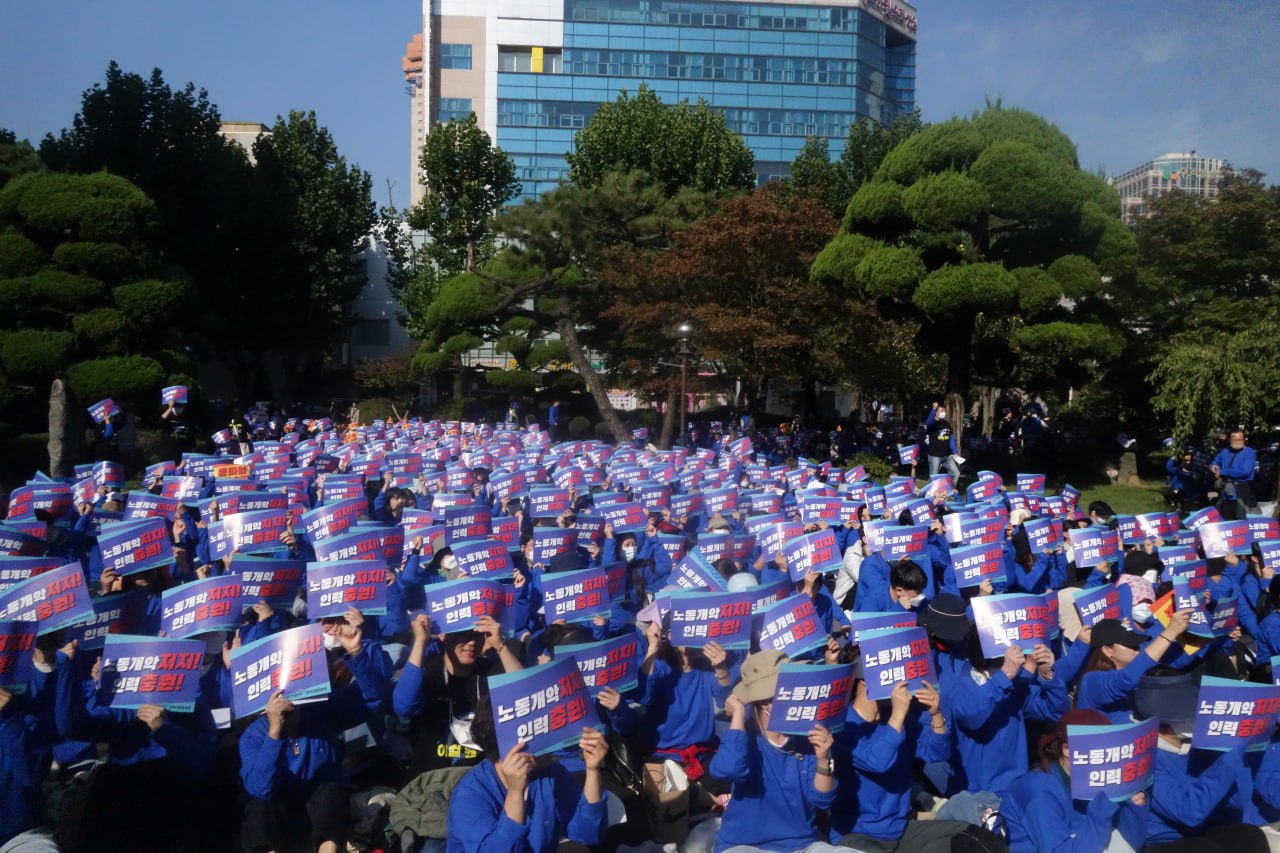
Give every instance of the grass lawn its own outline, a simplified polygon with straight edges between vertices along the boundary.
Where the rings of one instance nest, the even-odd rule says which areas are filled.
[[[1145,482],[1139,486],[1115,485],[1101,485],[1083,489],[1079,504],[1080,509],[1086,513],[1090,501],[1101,500],[1109,504],[1117,514],[1130,515],[1167,510],[1169,507],[1163,496],[1165,486],[1163,482]]]

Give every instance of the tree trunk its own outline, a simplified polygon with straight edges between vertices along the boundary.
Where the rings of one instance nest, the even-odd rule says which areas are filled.
[[[79,427],[74,397],[64,380],[57,379],[52,383],[49,405],[48,445],[49,457],[49,475],[55,478],[72,477],[75,462],[78,458],[84,430]]]
[[[557,315],[556,328],[571,360],[592,396],[605,423],[620,446],[632,440],[631,436],[610,401],[601,376],[591,365],[578,337],[572,317],[572,304],[568,294],[562,294],[557,297]]]
[[[465,396],[465,367],[462,362],[461,356],[457,356],[455,360],[452,389],[452,394],[454,401],[461,401]],[[460,417],[460,419],[465,419],[465,417]]]
[[[676,431],[679,412],[677,408],[678,402],[681,406],[686,401],[680,400],[679,388],[673,382],[669,387],[667,392],[665,409],[658,446],[664,450],[671,449]]]
[[[971,363],[972,338],[976,319],[973,315],[957,318],[951,329],[953,337],[948,355],[948,373],[947,392],[943,399],[953,427],[957,448],[961,446],[964,428],[965,401],[969,390]]]

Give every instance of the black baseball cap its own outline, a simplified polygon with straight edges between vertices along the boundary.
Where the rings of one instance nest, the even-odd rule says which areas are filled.
[[[1114,619],[1104,619],[1093,625],[1090,644],[1092,649],[1097,649],[1107,645],[1121,645],[1136,649],[1140,649],[1150,639],[1147,635],[1133,631],[1125,627],[1123,623]]]

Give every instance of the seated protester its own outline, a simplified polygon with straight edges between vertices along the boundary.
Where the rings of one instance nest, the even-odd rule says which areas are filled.
[[[136,709],[111,709],[101,702],[111,689],[109,682],[116,674],[103,672],[99,657],[81,690],[70,689],[70,709],[66,726],[59,725],[61,735],[75,740],[107,744],[105,763],[94,776],[88,796],[79,849],[86,851],[150,850],[169,851],[186,847],[193,829],[185,819],[190,809],[189,799],[197,796],[200,785],[212,776],[218,737],[209,707],[199,698],[189,713],[172,712],[152,703]],[[147,803],[147,831],[139,832],[137,803]]]
[[[863,562],[867,557],[865,544],[860,535],[861,522],[855,518],[845,523],[838,531],[848,531],[848,535],[842,547],[842,566],[836,573],[835,587],[832,595],[843,609],[852,611]],[[860,509],[865,513],[865,506]],[[839,543],[839,533],[837,537]]]
[[[1002,659],[984,660],[972,619],[960,597],[944,595],[930,603],[921,616],[921,623],[929,633],[935,652],[943,714],[956,735],[945,793],[953,800],[938,813],[941,818],[965,819],[976,824],[979,818],[967,810],[974,805],[994,807],[1007,793],[1014,778],[1027,770],[1027,720],[1055,721],[1070,708],[1065,683],[1055,676],[1053,654],[1045,645],[1037,645],[1030,656],[1015,647],[1008,647]],[[953,796],[968,791],[972,797]]]
[[[1245,570],[1245,565],[1236,554],[1229,554],[1224,557],[1206,559],[1207,577],[1207,589],[1209,596],[1207,610],[1211,612],[1216,602],[1229,598],[1240,598],[1240,582]]]
[[[1259,622],[1253,635],[1257,646],[1257,658],[1259,662],[1266,662],[1276,655],[1280,655],[1280,582],[1273,577],[1266,589],[1266,607],[1261,609],[1267,613]]]
[[[707,763],[716,748],[715,706],[729,690],[732,677],[726,651],[716,643],[710,643],[703,649],[688,649],[671,645],[656,621],[646,627],[647,653],[640,669],[641,703],[646,709],[638,734],[646,749],[643,783],[650,826],[655,840],[661,843],[682,843],[687,835],[690,800],[696,796],[699,805],[710,806],[710,800],[700,787],[692,785],[688,791],[665,792],[665,762],[672,761],[683,768],[691,784],[703,777]]]
[[[732,783],[732,793],[717,834],[716,853],[746,853],[763,850],[772,853],[834,853],[845,849],[819,840],[823,835],[817,824],[817,812],[831,808],[836,799],[837,783],[832,760],[833,737],[825,727],[815,726],[804,740],[771,732],[768,728],[779,668],[786,656],[772,650],[749,655],[742,667],[742,679],[724,705],[731,724],[709,768],[711,775]]]
[[[1073,710],[1062,716],[1054,732],[1041,739],[1038,765],[1015,781],[1001,809],[1009,835],[1011,853],[1037,853],[1051,850],[1066,853],[1097,853],[1109,847],[1117,834],[1134,850],[1143,850],[1150,810],[1145,792],[1139,792],[1123,803],[1112,802],[1102,792],[1089,801],[1072,799],[1070,778],[1072,766],[1068,740],[1068,726],[1109,725],[1110,721],[1099,711]]]
[[[1076,707],[1103,711],[1114,723],[1128,722],[1133,705],[1133,695],[1142,676],[1159,662],[1186,630],[1189,623],[1189,613],[1177,611],[1171,615],[1170,622],[1154,639],[1128,629],[1119,620],[1105,619],[1093,625],[1090,643],[1092,652],[1080,678],[1076,698]]]
[[[389,683],[377,644],[364,639],[359,614],[350,609],[342,624],[327,623],[325,636],[332,691],[323,701],[294,706],[280,690],[271,697],[264,714],[252,722],[240,737],[241,778],[247,797],[241,829],[242,849],[251,853],[284,849],[305,841],[310,849],[335,852],[345,850],[348,808],[343,778],[343,732],[369,720],[382,705]]]
[[[611,524],[605,524],[604,563],[622,561],[631,564],[640,560],[640,571],[647,591],[654,594],[666,585],[672,570],[672,560],[657,539],[657,529],[654,514],[650,514],[647,530],[653,533],[642,533],[626,532],[616,535]]]
[[[279,539],[283,547],[271,555],[277,558],[282,559],[301,560],[307,562],[317,561],[313,546],[305,539],[297,536],[291,528],[287,528],[281,532]]]
[[[1239,623],[1249,635],[1257,638],[1261,621],[1273,608],[1268,598],[1268,589],[1271,581],[1275,574],[1274,570],[1265,566],[1261,558],[1259,545],[1255,542],[1247,559],[1246,566],[1240,580],[1240,594]],[[1261,661],[1263,657],[1260,651],[1257,658]]]
[[[925,571],[912,558],[902,558],[893,564],[886,583],[878,589],[869,587],[874,581],[866,576],[859,586],[859,605],[854,609],[860,612],[887,612],[903,610],[917,610],[925,604],[927,580]]]
[[[244,611],[239,636],[242,645],[247,645],[272,634],[285,630],[294,624],[293,613],[287,610],[274,608],[265,598]]]
[[[850,631],[850,623],[847,616],[839,606],[825,585],[823,575],[810,571],[794,585],[795,593],[806,595],[812,600],[817,615],[822,624],[824,630],[828,636],[840,636]],[[785,561],[780,553],[779,561],[785,568]]]
[[[408,659],[392,694],[392,708],[399,717],[409,720],[413,751],[406,782],[412,781],[421,773],[444,767],[476,764],[484,757],[470,733],[470,722],[488,675],[496,671],[514,672],[523,669],[519,659],[503,640],[499,623],[488,617],[478,619],[475,630],[451,632],[443,637],[443,653],[426,656],[431,625],[426,614],[419,614],[411,624],[414,640]]]
[[[584,728],[580,745],[585,775],[581,784],[561,764],[548,757],[530,755],[522,742],[500,757],[491,704],[487,694],[477,703],[471,733],[484,752],[484,759],[455,785],[449,803],[447,852],[456,853],[553,853],[564,839],[588,846],[600,844],[605,838],[608,816],[603,787],[603,766],[609,747],[603,735],[591,728]]]
[[[1050,564],[1049,555],[1045,554],[1036,555],[1031,551],[1028,537],[1022,522],[1018,522],[1005,542],[1004,558],[1008,593],[1019,592],[1037,594],[1043,594],[1049,589],[1049,574]],[[1011,515],[1011,519],[1020,515],[1025,519],[1028,515],[1025,510],[1018,510]]]
[[[390,476],[384,476],[382,488],[374,499],[370,519],[381,524],[398,525],[404,509],[408,506],[413,506],[414,499],[410,490],[390,487],[391,480]]]
[[[1190,742],[1197,711],[1200,678],[1162,667],[1144,674],[1136,689],[1134,716],[1139,719],[1159,718],[1160,724],[1152,789],[1149,793],[1150,809],[1146,851],[1172,853],[1207,851],[1211,853],[1264,853],[1270,849],[1260,828],[1227,822],[1215,817],[1222,805],[1230,799],[1245,772],[1245,753],[1242,746],[1225,752],[1191,748]]]
[[[151,569],[121,577],[114,569],[107,569],[99,576],[97,593],[102,597],[124,592],[145,591],[144,603],[134,612],[135,621],[130,631],[142,636],[154,636],[158,634],[161,626],[162,605],[161,601],[162,585],[162,569]]]
[[[34,511],[34,518],[45,523],[44,556],[62,558],[68,562],[75,561],[87,568],[91,557],[97,550],[91,532],[93,504],[80,504],[79,514],[70,530],[57,524],[57,519],[49,510],[41,508]],[[90,580],[95,581],[96,577],[91,575]]]
[[[940,694],[928,683],[912,695],[904,682],[897,685],[889,700],[869,700],[860,667],[855,667],[854,693],[844,728],[835,735],[834,758],[839,785],[836,803],[831,810],[831,837],[841,845],[869,853],[894,853],[899,850],[948,853],[951,837],[965,830],[969,825],[959,821],[933,820],[911,820],[914,764],[946,761],[950,755],[952,741],[940,709]]]

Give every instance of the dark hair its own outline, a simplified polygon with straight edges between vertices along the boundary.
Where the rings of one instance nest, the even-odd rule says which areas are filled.
[[[741,570],[738,566],[731,558],[721,558],[715,562],[714,567],[726,581]]]
[[[451,547],[444,546],[433,553],[429,569],[430,573],[439,574],[442,562],[445,556],[452,555]]]
[[[486,685],[479,689],[470,726],[471,740],[479,746],[489,760],[494,763],[499,763],[502,759],[497,740],[495,721],[491,703],[491,697]]]
[[[904,558],[897,561],[891,568],[890,581],[890,586],[908,590],[924,591],[927,586],[927,579],[922,568],[911,559]]]
[[[532,542],[534,539],[533,533],[527,531],[520,534],[519,543],[521,550],[526,545]]]
[[[544,647],[551,648],[564,644],[570,644],[590,642],[593,638],[581,624],[567,623],[563,624],[553,623],[545,628],[542,633],[541,640]]]
[[[1088,515],[1096,515],[1109,520],[1115,515],[1114,511],[1110,505],[1104,501],[1096,500],[1089,504],[1088,511]]]
[[[909,510],[905,509],[898,514],[897,523],[900,526],[913,526],[913,518]]]

